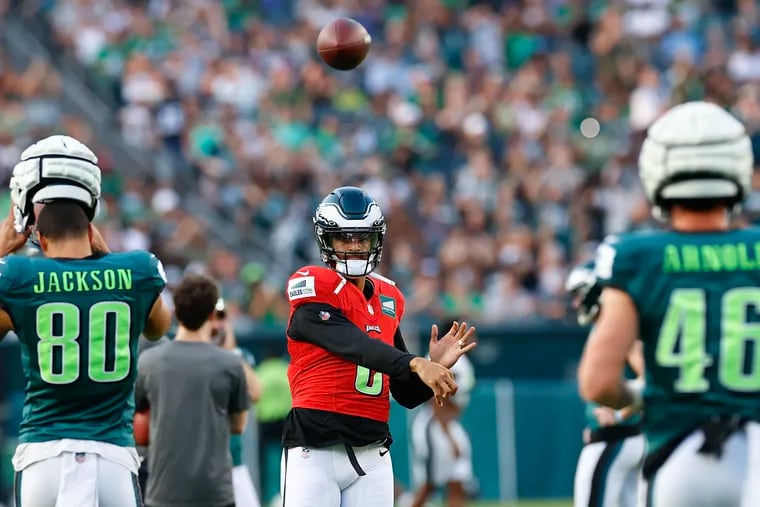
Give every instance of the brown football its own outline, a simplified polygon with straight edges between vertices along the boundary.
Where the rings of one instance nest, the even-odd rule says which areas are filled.
[[[371,44],[371,37],[363,25],[351,18],[338,18],[327,24],[320,32],[317,39],[317,51],[322,60],[331,67],[344,71],[353,69],[360,65],[367,55]]]

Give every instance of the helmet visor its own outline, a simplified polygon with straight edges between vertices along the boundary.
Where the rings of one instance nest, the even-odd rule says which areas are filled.
[[[380,231],[370,231],[366,230],[358,231],[350,231],[342,230],[333,232],[325,232],[325,243],[337,253],[349,252],[354,253],[365,253],[368,255],[380,245],[381,235]]]

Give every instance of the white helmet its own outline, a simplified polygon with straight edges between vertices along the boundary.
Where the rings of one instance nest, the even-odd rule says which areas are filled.
[[[16,231],[21,232],[34,221],[33,210],[34,204],[55,199],[71,199],[82,203],[91,221],[98,209],[101,190],[101,173],[96,156],[88,147],[72,137],[61,135],[55,135],[41,140],[30,146],[21,154],[21,160],[14,168],[10,183],[11,199],[14,205]]]
[[[602,288],[597,279],[594,261],[591,261],[584,264],[574,267],[569,274],[565,284],[565,291],[572,297],[578,323],[582,326],[592,324],[596,319],[600,310],[600,299]]]
[[[670,200],[703,200],[716,199],[725,200],[728,205],[740,206],[751,191],[751,179],[753,168],[753,159],[751,143],[744,127],[735,117],[715,104],[704,102],[688,102],[671,108],[649,128],[639,156],[639,174],[647,197],[653,206],[653,213],[660,219],[663,215],[663,209]]]

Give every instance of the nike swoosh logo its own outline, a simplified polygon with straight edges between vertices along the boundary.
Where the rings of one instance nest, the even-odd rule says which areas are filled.
[[[306,276],[307,275],[309,274],[309,270],[304,270],[306,271],[298,271],[295,273]]]
[[[381,457],[386,455],[389,451],[390,450],[386,449],[384,450],[380,450],[379,453]]]

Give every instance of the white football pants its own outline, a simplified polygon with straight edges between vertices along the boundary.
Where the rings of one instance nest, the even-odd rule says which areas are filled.
[[[55,457],[36,462],[16,473],[15,486],[16,507],[138,507],[142,505],[137,478],[127,467],[107,460],[97,454],[65,452]]]
[[[296,447],[284,450],[281,462],[281,494],[283,498],[283,507],[393,507],[394,480],[390,451],[379,443],[362,447],[350,447],[339,445],[323,448]]]
[[[749,440],[747,435],[757,431],[757,423],[748,423],[745,429],[737,431],[729,437],[725,444],[720,458],[697,453],[704,440],[704,433],[700,430],[694,431],[680,444],[651,479],[642,485],[639,503],[639,507],[748,507],[760,505],[759,497],[749,498],[753,494],[751,486],[759,480],[748,469],[748,455],[754,455],[748,446]],[[754,448],[760,444],[759,440],[753,443]]]
[[[635,507],[638,497],[637,492],[640,479],[640,473],[645,453],[645,440],[643,435],[634,435],[620,440],[609,442],[600,441],[587,444],[583,447],[578,460],[574,481],[574,507]]]

